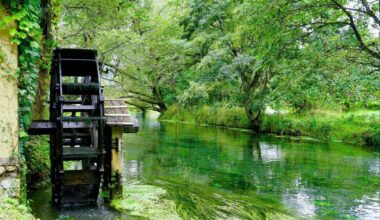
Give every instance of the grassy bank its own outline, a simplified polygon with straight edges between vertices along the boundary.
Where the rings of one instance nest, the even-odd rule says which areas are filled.
[[[308,136],[324,140],[339,140],[345,142],[380,146],[380,112],[369,110],[358,110],[350,112],[335,112],[324,110],[314,110],[310,112],[299,114],[295,113],[279,114],[265,114],[262,123],[262,132],[281,135]],[[208,106],[185,108],[176,105],[172,105],[160,118],[162,120],[181,121],[220,126],[239,128],[249,128],[249,122],[246,116],[243,108],[222,106],[224,107],[213,108]]]
[[[0,219],[3,220],[9,219],[26,220],[32,220],[37,219],[31,214],[30,213],[30,209],[26,206],[22,204],[16,199],[5,197],[1,195],[0,196]]]

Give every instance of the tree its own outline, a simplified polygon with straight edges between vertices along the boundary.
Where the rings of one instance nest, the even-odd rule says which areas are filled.
[[[174,18],[176,11],[172,11],[164,5],[147,1],[137,1],[133,3],[127,3],[123,1],[116,1],[109,5],[104,5],[100,8],[100,2],[92,1],[80,6],[80,1],[64,1],[65,15],[65,23],[63,28],[68,30],[63,37],[65,45],[75,44],[81,47],[93,47],[98,49],[104,75],[105,82],[113,86],[117,86],[122,93],[120,97],[127,98],[129,103],[143,110],[152,109],[161,112],[166,111],[165,94],[175,83],[176,77],[187,61],[180,52],[186,49],[179,37],[182,33]],[[93,18],[95,17],[114,17],[113,20]],[[84,21],[78,24],[78,20]]]
[[[379,39],[380,33],[380,6],[378,1],[356,0],[347,1],[347,0],[315,0],[311,1],[299,1],[295,3],[291,15],[297,19],[293,26],[303,27],[306,36],[309,36],[316,32],[322,32],[332,28],[341,38],[337,50],[345,49],[353,52],[353,56],[346,56],[350,60],[364,66],[372,66],[372,72],[379,71],[380,65],[380,43]],[[368,56],[359,55],[354,51],[361,51]]]
[[[281,63],[284,58],[291,58],[297,49],[298,43],[293,39],[297,31],[293,31],[282,24],[282,19],[289,9],[285,1],[277,1],[274,3],[260,0],[247,2],[223,1],[202,1],[194,0],[188,2],[190,10],[188,17],[184,19],[182,23],[186,32],[184,37],[195,42],[200,42],[198,53],[203,56],[198,65],[203,71],[210,72],[216,72],[216,79],[221,78],[220,75],[224,74],[239,82],[240,86],[241,101],[240,105],[244,107],[252,128],[259,132],[262,115],[268,101],[269,90],[273,77],[281,72]],[[248,11],[250,16],[247,16]]]

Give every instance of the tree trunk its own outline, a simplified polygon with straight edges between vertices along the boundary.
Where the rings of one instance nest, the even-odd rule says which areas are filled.
[[[46,104],[50,79],[49,73],[49,69],[51,53],[51,43],[53,39],[53,36],[51,32],[51,14],[50,7],[51,0],[42,0],[41,5],[43,12],[43,16],[41,26],[43,29],[43,38],[41,46],[42,48],[41,52],[42,62],[39,69],[38,82],[36,94],[34,102],[32,108],[32,120],[40,119],[44,119],[44,113],[46,109]]]
[[[163,103],[159,103],[161,104],[158,104],[160,114],[161,113],[162,113],[166,111],[167,109],[166,105]]]
[[[251,108],[248,106],[246,106],[245,109],[245,111],[250,123],[250,129],[251,129],[257,133],[259,133],[261,132],[261,128],[262,116],[261,110],[257,110],[255,111]]]
[[[161,92],[160,91],[158,87],[154,86],[152,89],[152,93],[156,100],[157,100],[158,104],[157,103],[158,109],[158,111],[161,113],[165,112],[167,109],[167,108],[162,98]]]

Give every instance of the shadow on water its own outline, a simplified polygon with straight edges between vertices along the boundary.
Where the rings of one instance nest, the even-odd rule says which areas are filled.
[[[50,189],[41,190],[31,191],[27,194],[30,200],[30,205],[32,209],[32,213],[38,218],[42,220],[53,220],[57,219],[74,220],[108,220],[127,219],[131,219],[130,217],[117,211],[112,209],[105,205],[89,206],[66,207],[59,210],[54,207],[51,202],[51,193]]]

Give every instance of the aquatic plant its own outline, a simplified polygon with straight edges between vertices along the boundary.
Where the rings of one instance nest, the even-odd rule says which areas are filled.
[[[202,187],[192,184],[188,184],[170,179],[156,179],[149,184],[141,183],[135,183],[124,186],[124,198],[113,200],[111,206],[118,210],[134,216],[141,216],[150,219],[244,219],[291,219],[295,218],[287,212],[276,202],[253,196],[244,196],[215,190],[209,187],[202,186]]]

